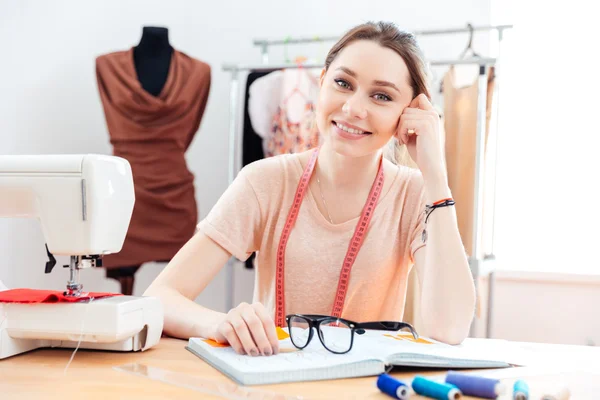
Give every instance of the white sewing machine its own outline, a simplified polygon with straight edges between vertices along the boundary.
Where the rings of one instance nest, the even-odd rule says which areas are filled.
[[[75,297],[86,295],[79,281],[79,270],[100,265],[102,255],[121,251],[129,224],[135,200],[131,167],[125,159],[113,156],[93,155],[37,155],[33,156],[0,156],[0,217],[23,217],[39,219],[46,242],[48,258],[45,272],[49,273],[56,262],[53,255],[70,255],[69,277],[64,294]],[[135,351],[148,349],[160,341],[163,325],[163,309],[159,299],[151,297],[116,296],[78,302],[40,303],[34,304],[0,303],[0,359],[42,347],[56,347],[75,348],[80,340],[79,348],[119,351]],[[44,243],[31,243],[32,246],[44,246]],[[43,267],[36,265],[32,269]]]

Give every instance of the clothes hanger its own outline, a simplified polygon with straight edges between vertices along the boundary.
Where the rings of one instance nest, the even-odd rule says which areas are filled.
[[[303,74],[307,73],[302,63],[306,61],[306,57],[300,56],[296,58],[295,62],[298,66],[298,73],[297,75],[298,79],[296,85],[283,101],[283,104],[287,104],[288,101],[293,95],[298,94],[306,101],[310,100],[305,93],[300,90],[300,85]]]
[[[462,60],[468,58],[481,58],[480,54],[474,50],[473,46],[474,28],[471,23],[467,23],[467,27],[469,30],[469,39],[466,47],[460,55],[458,59]],[[439,91],[441,93],[443,93],[443,80],[440,84]]]
[[[284,40],[284,57],[285,63],[290,63],[290,61],[288,53],[288,43],[291,38],[291,36],[287,36]]]
[[[469,36],[469,40],[467,46],[460,56],[459,55],[459,59],[465,59],[469,52],[470,50],[470,57],[478,58],[482,57],[473,49],[472,45],[474,33],[474,29],[472,24],[468,22],[467,27],[470,31]]]

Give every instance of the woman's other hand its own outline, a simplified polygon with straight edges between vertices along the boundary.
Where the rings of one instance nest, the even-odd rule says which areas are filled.
[[[396,136],[400,144],[406,145],[410,156],[414,160],[421,171],[425,180],[436,179],[445,176],[444,158],[443,157],[440,133],[440,119],[438,114],[428,99],[424,94],[420,94],[412,100],[410,104],[403,111],[398,126]]]

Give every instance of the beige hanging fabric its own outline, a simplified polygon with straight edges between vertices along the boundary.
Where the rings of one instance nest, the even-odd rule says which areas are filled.
[[[448,183],[455,202],[459,230],[466,252],[470,255],[473,249],[472,234],[474,190],[475,156],[477,125],[477,109],[479,92],[478,79],[471,85],[464,87],[457,87],[454,74],[455,70],[452,65],[443,80],[444,96],[444,111],[440,129],[445,156],[445,160],[448,176]],[[416,268],[412,268],[408,277],[407,288],[403,321],[410,323],[419,332],[424,331],[420,309],[421,301],[421,285]],[[485,140],[486,148],[489,132],[495,76],[493,67],[491,67],[488,76],[486,107],[486,121]],[[479,315],[481,305],[478,300],[476,314]]]
[[[478,79],[471,85],[463,87],[457,87],[455,83],[455,69],[452,65],[444,78],[443,84],[444,92],[445,145],[446,162],[448,175],[448,183],[455,201],[459,231],[467,254],[471,255],[473,251],[473,236],[474,193],[475,159],[477,124],[477,111],[479,90]],[[490,67],[488,75],[486,109],[485,148],[487,148],[487,141],[489,134],[489,123],[491,115],[494,86],[494,68]]]

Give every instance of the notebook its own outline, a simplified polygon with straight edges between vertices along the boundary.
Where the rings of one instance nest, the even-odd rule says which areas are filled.
[[[498,368],[511,366],[507,358],[510,354],[500,340],[495,340],[488,344],[484,341],[475,339],[467,339],[460,345],[452,346],[427,338],[414,339],[410,333],[368,330],[364,335],[355,334],[352,350],[345,354],[334,354],[325,349],[317,337],[316,332],[308,346],[302,350],[298,350],[291,342],[286,328],[277,328],[280,348],[279,354],[270,356],[258,356],[240,355],[227,345],[220,344],[208,339],[190,338],[186,347],[190,351],[238,383],[244,385],[258,385],[302,381],[325,380],[369,376],[374,376],[386,372],[389,366],[426,367],[441,369],[476,368]],[[326,327],[326,329],[337,330],[345,328]]]

